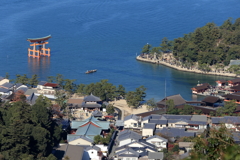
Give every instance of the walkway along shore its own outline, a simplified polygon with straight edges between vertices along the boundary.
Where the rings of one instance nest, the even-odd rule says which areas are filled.
[[[219,72],[221,73],[215,72],[204,72],[200,70],[196,69],[191,69],[183,68],[179,66],[173,65],[169,63],[159,60],[156,59],[155,61],[154,58],[150,59],[140,57],[142,56],[137,56],[136,59],[140,61],[151,63],[164,65],[180,71],[189,72],[201,74],[212,75],[224,76],[233,77],[240,77],[235,75],[237,74],[229,73],[225,73]]]

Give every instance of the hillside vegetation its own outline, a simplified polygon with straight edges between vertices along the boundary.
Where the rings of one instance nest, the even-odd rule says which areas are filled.
[[[227,66],[230,62],[230,60],[236,60],[240,58],[240,17],[233,22],[231,18],[224,22],[221,26],[216,26],[216,24],[212,22],[213,23],[207,23],[205,26],[198,28],[193,32],[186,34],[182,37],[174,39],[173,41],[169,41],[166,37],[163,38],[160,46],[151,48],[150,44],[145,45],[142,49],[142,53],[154,53],[161,54],[165,52],[172,52],[174,57],[176,61],[192,65],[198,63],[198,65],[220,65]]]

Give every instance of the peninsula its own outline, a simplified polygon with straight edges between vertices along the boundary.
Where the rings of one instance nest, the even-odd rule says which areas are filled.
[[[234,23],[231,18],[223,22],[222,26],[218,27],[213,23],[207,23],[204,27],[198,28],[193,32],[184,35],[183,37],[177,38],[172,41],[168,40],[165,36],[162,40],[162,43],[157,47],[153,47],[147,43],[142,49],[142,54],[136,57],[137,60],[151,63],[160,64],[182,71],[204,74],[237,77],[240,75],[240,22],[240,18],[236,19]]]

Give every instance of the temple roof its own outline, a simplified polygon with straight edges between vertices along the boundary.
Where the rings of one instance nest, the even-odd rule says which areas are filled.
[[[38,38],[28,38],[27,41],[32,42],[36,42],[45,41],[49,39],[50,37],[51,39],[51,35],[47,35],[49,36]]]

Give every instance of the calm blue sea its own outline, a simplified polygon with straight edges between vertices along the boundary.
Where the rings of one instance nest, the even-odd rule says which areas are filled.
[[[59,73],[70,79],[77,79],[76,83],[82,83],[87,84],[105,79],[116,85],[122,84],[129,91],[143,85],[147,88],[147,98],[154,98],[158,100],[162,99],[165,94],[165,80],[166,82],[166,95],[181,94],[185,99],[191,100],[197,97],[192,97],[190,88],[196,85],[198,81],[214,83],[216,79],[230,79],[225,77],[208,76],[181,72],[162,66],[139,62],[135,60],[136,54],[140,54],[142,47],[147,43],[157,47],[160,44],[163,37],[167,37],[172,40],[193,31],[198,27],[204,26],[208,22],[214,22],[220,26],[224,21],[230,17],[234,19],[240,17],[240,5],[239,0],[183,0],[179,1],[173,0],[79,0],[40,0],[36,1],[22,0],[8,0],[0,3],[0,75],[5,76],[6,71],[10,74],[10,78],[15,78],[15,74],[26,74],[30,77],[33,74],[38,74],[41,80],[45,80],[49,76],[54,76]],[[28,38],[36,38],[46,36],[50,34],[52,35],[48,45],[51,49],[53,55],[49,58],[43,58],[39,60],[27,57],[27,50],[30,44],[25,40]],[[85,75],[84,72],[91,69],[98,69],[97,73]]]

